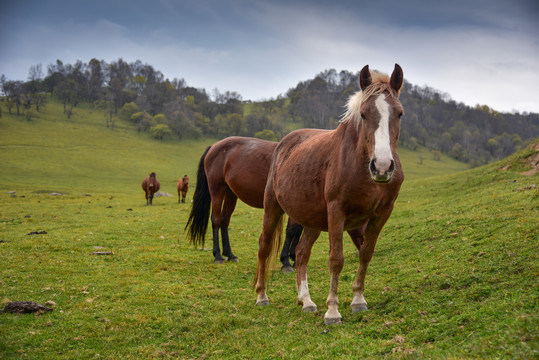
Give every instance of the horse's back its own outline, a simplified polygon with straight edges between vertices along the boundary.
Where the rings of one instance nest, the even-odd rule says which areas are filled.
[[[206,156],[205,163],[205,168],[210,188],[217,192],[217,188],[227,185],[240,200],[253,207],[262,208],[263,202],[264,191],[273,153],[273,152],[278,143],[254,138],[236,137],[229,137],[213,145]]]
[[[320,162],[326,162],[330,160],[331,154],[335,148],[334,144],[335,140],[331,136],[332,131],[328,130],[314,129],[301,129],[290,133],[280,141],[274,153],[273,166],[279,168],[283,166],[290,166],[287,164],[299,163],[293,167],[310,166],[311,163],[315,164],[317,169]]]

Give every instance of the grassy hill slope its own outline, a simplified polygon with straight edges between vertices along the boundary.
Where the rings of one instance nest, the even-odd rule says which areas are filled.
[[[171,184],[186,173],[194,180],[199,159],[205,148],[216,140],[157,141],[146,134],[137,134],[132,124],[118,121],[114,129],[106,128],[104,115],[101,110],[94,110],[83,106],[77,109],[75,114],[69,121],[62,111],[62,105],[52,99],[44,112],[37,118],[29,122],[22,117],[17,117],[4,113],[0,121],[0,155],[1,159],[0,186],[12,187],[12,184],[34,186],[41,186],[44,190],[67,191],[71,189],[79,191],[108,191],[123,192],[140,191],[139,186],[143,178],[151,171],[155,171],[165,187],[164,191],[172,192],[175,188]],[[443,156],[440,161],[434,161],[426,150],[415,152],[403,148],[400,153],[407,178],[441,175],[466,169],[466,165]],[[420,154],[424,158],[423,165],[418,164]]]
[[[68,191],[69,189],[107,191],[125,191],[139,185],[149,172],[155,171],[164,184],[171,184],[185,173],[193,174],[195,161],[211,141],[160,142],[150,139],[146,134],[138,135],[132,125],[118,121],[115,129],[108,129],[101,111],[80,107],[69,121],[62,112],[60,103],[51,102],[41,117],[30,122],[4,114],[0,121],[0,144],[2,161],[0,179],[0,183],[9,187],[13,182],[26,185],[37,185],[58,191]],[[174,191],[174,186],[166,186],[165,191]]]
[[[185,142],[158,142],[135,132],[129,124],[119,124],[115,130],[105,129],[100,113],[82,108],[71,122],[54,116],[55,103],[51,103],[46,116],[31,122],[5,115],[0,120],[0,302],[30,300],[42,303],[53,301],[53,311],[36,316],[0,314],[0,358],[64,359],[79,358],[290,358],[531,358],[539,356],[538,273],[538,175],[522,175],[530,167],[525,160],[538,153],[532,147],[502,162],[467,171],[448,159],[433,162],[425,152],[423,165],[418,164],[418,153],[400,151],[407,177],[393,213],[381,235],[365,281],[369,312],[351,314],[352,284],[357,268],[357,253],[350,241],[345,240],[345,266],[341,275],[339,295],[343,325],[328,327],[322,322],[329,285],[327,234],[323,234],[315,245],[309,265],[310,294],[319,307],[319,313],[302,313],[296,302],[295,276],[274,270],[268,293],[272,305],[262,308],[254,306],[256,295],[252,289],[262,212],[239,203],[230,228],[233,249],[241,262],[214,266],[211,250],[197,250],[188,244],[183,229],[190,206],[177,203],[177,198],[157,198],[152,207],[146,206],[140,183],[149,170],[158,172],[165,192],[174,193],[174,180],[185,173],[194,176],[201,152],[212,140]],[[64,196],[48,196],[48,191],[62,192]],[[95,252],[114,252],[107,256],[90,255]],[[47,231],[41,235],[25,235],[33,231]]]

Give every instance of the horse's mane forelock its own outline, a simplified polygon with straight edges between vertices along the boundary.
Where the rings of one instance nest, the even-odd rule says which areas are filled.
[[[373,71],[371,74],[372,82],[365,90],[356,92],[355,94],[351,95],[346,105],[346,110],[342,116],[340,122],[356,121],[359,125],[361,105],[371,97],[388,91],[390,95],[394,97],[399,95],[390,87],[390,79],[388,75],[384,73]]]

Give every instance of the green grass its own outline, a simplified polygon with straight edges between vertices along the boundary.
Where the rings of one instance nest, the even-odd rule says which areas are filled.
[[[418,152],[399,151],[407,176],[394,211],[380,237],[365,283],[369,312],[351,314],[352,283],[357,269],[357,253],[350,241],[345,241],[345,262],[339,289],[343,326],[324,326],[323,316],[329,284],[327,233],[322,235],[314,247],[309,266],[310,294],[319,307],[319,313],[303,313],[296,303],[295,276],[274,270],[268,293],[272,305],[262,308],[255,307],[256,294],[252,289],[262,212],[239,203],[230,228],[233,249],[241,262],[214,266],[211,250],[198,250],[189,245],[183,232],[190,205],[177,203],[176,196],[155,198],[153,207],[147,207],[140,184],[149,171],[157,171],[163,191],[175,194],[175,180],[187,172],[192,178],[188,201],[192,198],[196,168],[201,153],[213,140],[158,143],[121,122],[115,130],[105,128],[101,113],[84,107],[70,120],[65,119],[53,101],[43,116],[31,122],[2,114],[0,127],[0,302],[29,300],[42,303],[55,301],[54,311],[38,315],[0,314],[0,358],[43,359],[99,358],[112,359],[179,358],[185,359],[254,358],[533,358],[539,357],[538,286],[538,191],[530,186],[537,183],[538,176],[521,176],[522,167],[511,167],[504,172],[505,162],[463,172],[466,166],[446,158],[433,162],[425,152],[423,165],[418,164]],[[90,255],[97,251],[113,251],[111,256]],[[47,231],[46,235],[25,235],[32,231]],[[519,154],[507,161],[520,164]],[[64,195],[48,195],[54,191]]]

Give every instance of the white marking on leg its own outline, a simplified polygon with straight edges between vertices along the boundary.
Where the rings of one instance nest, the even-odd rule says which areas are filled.
[[[298,304],[303,304],[303,311],[308,312],[312,312],[317,310],[317,308],[316,304],[312,301],[310,297],[308,285],[308,281],[306,280],[302,280],[298,289]]]

